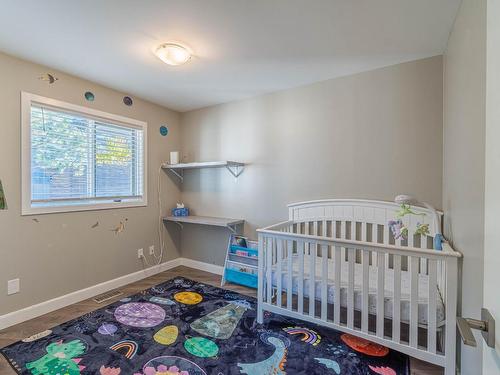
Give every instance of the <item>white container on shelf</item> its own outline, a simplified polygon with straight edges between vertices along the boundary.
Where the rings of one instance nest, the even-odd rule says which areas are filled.
[[[179,152],[177,151],[173,151],[171,152],[170,153],[170,165],[174,165],[179,163]]]

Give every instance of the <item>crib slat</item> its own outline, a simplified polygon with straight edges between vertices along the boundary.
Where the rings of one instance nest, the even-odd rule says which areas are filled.
[[[363,250],[362,255],[363,278],[362,283],[362,295],[361,328],[363,332],[368,333],[368,329],[369,297],[369,260],[370,254],[368,250]]]
[[[265,249],[264,247],[265,239],[264,235],[260,234],[258,236],[258,280],[257,278],[258,284],[258,308],[257,319],[259,323],[263,323],[263,316],[262,303],[264,300],[264,270],[265,264],[264,259]]]
[[[420,273],[426,274],[427,272],[427,259],[425,258],[420,258]],[[425,235],[420,235],[421,240],[420,245],[420,246],[422,249],[426,249],[428,248],[427,243],[427,236]]]
[[[355,248],[348,248],[348,285],[347,294],[347,327],[353,329],[354,319],[354,272],[355,252]]]
[[[351,228],[350,233],[350,239],[352,240],[356,240],[356,222],[353,220],[351,220],[350,224]]]
[[[385,258],[383,253],[379,253],[377,257],[378,261],[377,270],[377,299],[376,322],[376,336],[383,338],[384,336],[384,317],[385,313],[384,308],[384,295],[385,287],[384,283],[385,271]]]
[[[309,316],[315,317],[315,293],[316,271],[317,244],[313,242],[310,246],[309,263]]]
[[[272,258],[273,238],[267,238],[266,245],[266,253],[267,257],[266,266],[267,277],[266,275],[267,290],[266,297],[268,305],[269,304],[271,304],[272,292]]]
[[[419,262],[419,258],[411,256],[410,259],[410,280],[411,278],[410,286],[411,290],[410,295],[410,342],[409,340],[410,346],[416,348],[418,339],[418,284]]]
[[[394,281],[393,289],[394,293],[393,298],[393,305],[392,328],[392,340],[398,343],[400,342],[400,311],[401,305],[400,301],[401,291],[401,255],[395,254],[393,258],[393,268],[394,276],[393,283]]]
[[[283,244],[281,239],[277,239],[277,262],[276,260],[277,266],[276,274],[277,282],[277,298],[276,303],[278,307],[282,307],[282,278],[283,274],[282,269],[282,248]]]
[[[334,281],[335,285],[334,302],[334,320],[335,324],[340,324],[340,302],[341,304],[340,298],[341,276],[341,247],[337,246],[335,248],[335,257],[334,261],[335,275]]]
[[[298,245],[299,261],[299,267],[298,290],[298,312],[299,314],[303,314],[303,302],[304,280],[304,260],[305,244],[304,242],[300,242],[296,245]]]
[[[380,242],[378,228],[378,224],[373,224],[372,227],[372,242],[378,243]],[[376,265],[378,264],[377,255],[377,253],[375,252],[371,252],[372,262],[371,264],[375,266]]]
[[[386,224],[384,226],[384,230],[383,239],[384,237],[383,243],[385,244],[389,244],[390,242],[390,229],[386,222]],[[384,264],[386,269],[390,268],[389,267],[389,254],[387,253],[380,253],[379,256],[383,256],[384,260]],[[401,242],[399,239],[399,243],[396,243],[396,245],[401,246]]]
[[[436,353],[436,310],[437,288],[437,261],[433,259],[429,259],[428,262],[429,271],[428,296],[428,335],[427,350],[432,353]]]
[[[292,278],[293,274],[293,242],[291,241],[286,241],[287,243],[287,298],[287,308],[288,310],[292,310],[292,306],[293,286],[292,284],[293,280]]]
[[[322,285],[321,308],[321,319],[327,321],[327,310],[328,302],[327,298],[328,286],[328,246],[323,245],[321,249],[322,255]]]

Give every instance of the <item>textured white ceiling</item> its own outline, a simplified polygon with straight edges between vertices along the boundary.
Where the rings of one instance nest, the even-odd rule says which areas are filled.
[[[461,0],[159,0],[43,0],[0,0],[0,50],[10,54],[52,67],[155,102],[176,110],[183,111],[238,99],[416,59],[442,54]],[[169,67],[155,57],[151,50],[159,44],[171,40],[183,41],[193,49],[196,56],[189,64],[179,67]]]

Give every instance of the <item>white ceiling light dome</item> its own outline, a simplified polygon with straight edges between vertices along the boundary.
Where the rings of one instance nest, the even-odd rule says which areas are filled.
[[[170,42],[168,43],[164,43],[157,47],[155,51],[156,56],[165,63],[169,65],[176,66],[184,64],[191,60],[192,56],[192,53],[189,48],[179,43],[175,42]]]

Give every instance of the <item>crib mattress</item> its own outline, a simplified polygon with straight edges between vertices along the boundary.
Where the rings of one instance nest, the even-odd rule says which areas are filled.
[[[418,323],[425,326],[428,321],[428,275],[419,274],[418,283]],[[410,319],[410,273],[406,271],[401,271],[401,279],[400,316],[402,322],[408,323]],[[392,269],[385,269],[384,314],[385,318],[392,319],[393,307],[393,288],[394,273]],[[377,311],[376,307],[378,270],[376,266],[369,266],[369,295],[368,300],[369,314],[376,315]],[[361,310],[362,304],[362,284],[363,270],[361,264],[356,263],[354,267],[355,273],[354,282],[354,306],[356,310]],[[341,307],[347,307],[348,269],[348,262],[343,261],[341,268],[340,303]],[[328,260],[328,278],[327,299],[330,304],[335,303],[334,265],[332,260]],[[321,271],[322,267],[321,258],[316,258],[315,283],[315,299],[321,299],[322,283]],[[310,290],[309,261],[309,255],[304,255],[304,287],[303,292],[305,297],[309,297]],[[438,290],[436,305],[436,319],[438,326],[445,320],[445,310],[441,295]],[[297,294],[299,284],[298,259],[294,254],[293,258],[292,289],[293,294]],[[288,274],[287,269],[288,263],[286,259],[282,263],[282,288],[285,292],[288,288]],[[272,270],[272,285],[276,286],[278,277],[275,266]]]

